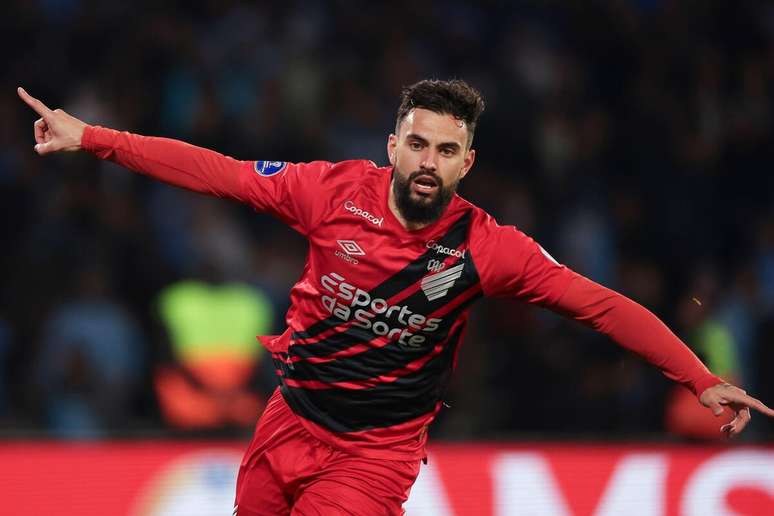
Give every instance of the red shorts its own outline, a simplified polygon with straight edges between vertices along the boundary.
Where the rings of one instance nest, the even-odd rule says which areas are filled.
[[[400,515],[404,513],[402,507],[419,472],[420,461],[399,461],[363,458],[333,448],[307,432],[283,399],[278,389],[274,393],[258,423],[254,437],[242,461],[237,481],[235,516],[322,515],[326,516],[345,515]]]

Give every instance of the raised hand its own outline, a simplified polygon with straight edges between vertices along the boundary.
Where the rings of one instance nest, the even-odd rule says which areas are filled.
[[[711,410],[715,416],[720,416],[723,412],[725,406],[730,407],[735,413],[735,418],[729,423],[721,427],[721,431],[732,437],[740,433],[751,419],[750,407],[770,417],[774,417],[774,411],[758,400],[746,394],[744,390],[729,384],[719,384],[705,390],[700,397],[700,402]]]
[[[28,94],[23,88],[19,87],[16,91],[22,100],[41,116],[34,124],[34,133],[36,144],[34,148],[38,154],[43,155],[60,151],[76,151],[81,149],[82,137],[87,124],[60,109],[51,110],[44,103]]]

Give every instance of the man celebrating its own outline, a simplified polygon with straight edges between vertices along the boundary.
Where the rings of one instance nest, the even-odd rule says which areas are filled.
[[[480,94],[462,81],[422,81],[403,90],[394,133],[386,139],[390,168],[360,160],[295,164],[278,161],[241,161],[175,140],[142,136],[89,125],[60,110],[53,111],[19,87],[19,96],[42,117],[34,125],[38,154],[81,149],[171,184],[202,193],[235,199],[277,217],[305,236],[311,245],[302,277],[291,290],[286,332],[279,336],[261,338],[276,363],[279,385],[262,416],[239,471],[235,513],[241,516],[293,514],[399,514],[424,457],[428,426],[440,409],[472,303],[482,296],[517,297],[577,320],[605,334],[660,368],[668,377],[686,386],[717,416],[728,406],[736,417],[720,429],[730,436],[738,434],[750,420],[750,407],[774,417],[774,410],[710,373],[696,357],[662,322],[640,305],[560,265],[533,240],[511,226],[499,226],[486,212],[456,195],[457,184],[474,165],[473,135],[484,104]]]

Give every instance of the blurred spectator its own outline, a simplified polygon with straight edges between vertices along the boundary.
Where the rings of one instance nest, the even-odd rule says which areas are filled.
[[[756,305],[758,290],[752,270],[744,266],[736,272],[730,283],[727,293],[719,303],[717,313],[719,323],[727,329],[734,342],[738,361],[737,380],[751,392],[757,392],[758,383],[756,361],[756,349],[759,338],[757,319],[760,315],[759,310]]]
[[[243,284],[214,284],[191,280],[175,283],[165,288],[159,296],[158,307],[160,318],[167,330],[169,349],[154,371],[154,383],[163,416],[171,427],[182,430],[220,430],[231,427],[252,428],[271,391],[271,381],[266,381],[266,370],[273,374],[273,368],[265,366],[270,359],[256,340],[256,335],[265,335],[271,331],[273,320],[273,309],[267,298],[258,290]]]
[[[111,298],[105,271],[98,266],[81,271],[76,283],[77,291],[73,298],[65,300],[48,318],[43,326],[42,345],[37,356],[34,378],[41,395],[41,407],[46,424],[53,434],[61,437],[90,438],[106,435],[109,431],[127,428],[133,411],[132,404],[136,395],[146,358],[141,335],[135,322],[124,309]]]

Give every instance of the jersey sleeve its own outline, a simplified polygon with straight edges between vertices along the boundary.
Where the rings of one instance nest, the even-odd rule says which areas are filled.
[[[328,205],[327,201],[335,191],[337,186],[329,177],[333,167],[332,163],[321,161],[304,163],[266,162],[258,161],[250,163],[250,169],[243,177],[242,188],[248,204],[258,211],[272,214],[303,234],[308,235],[323,216]]]
[[[233,199],[251,206],[258,211],[265,212],[275,216],[303,234],[307,235],[324,209],[324,189],[320,184],[332,164],[327,162],[291,163],[276,161],[243,161],[177,140],[165,138],[143,136],[96,126],[88,126],[83,134],[82,147],[102,159],[106,159],[137,172],[176,186],[204,194]]]
[[[654,314],[636,302],[621,294],[596,283],[580,274],[574,273],[570,283],[564,294],[552,308],[556,312],[572,318],[606,335],[623,347],[633,352],[660,369],[665,376],[682,384],[698,396],[707,388],[723,382],[722,379],[712,374],[691,350]]]
[[[535,241],[513,227],[496,225],[488,215],[479,227],[474,258],[485,295],[515,297],[546,308],[579,322],[606,335],[619,345],[633,352],[660,369],[665,376],[684,385],[698,396],[707,388],[724,381],[712,374],[688,347],[655,315],[634,301],[585,277],[558,263]]]
[[[555,305],[567,289],[572,278],[572,271],[555,260],[535,241],[514,227],[498,225],[490,215],[483,215],[475,226],[473,246],[474,259],[485,295],[493,297],[516,297],[532,304],[548,307]]]

